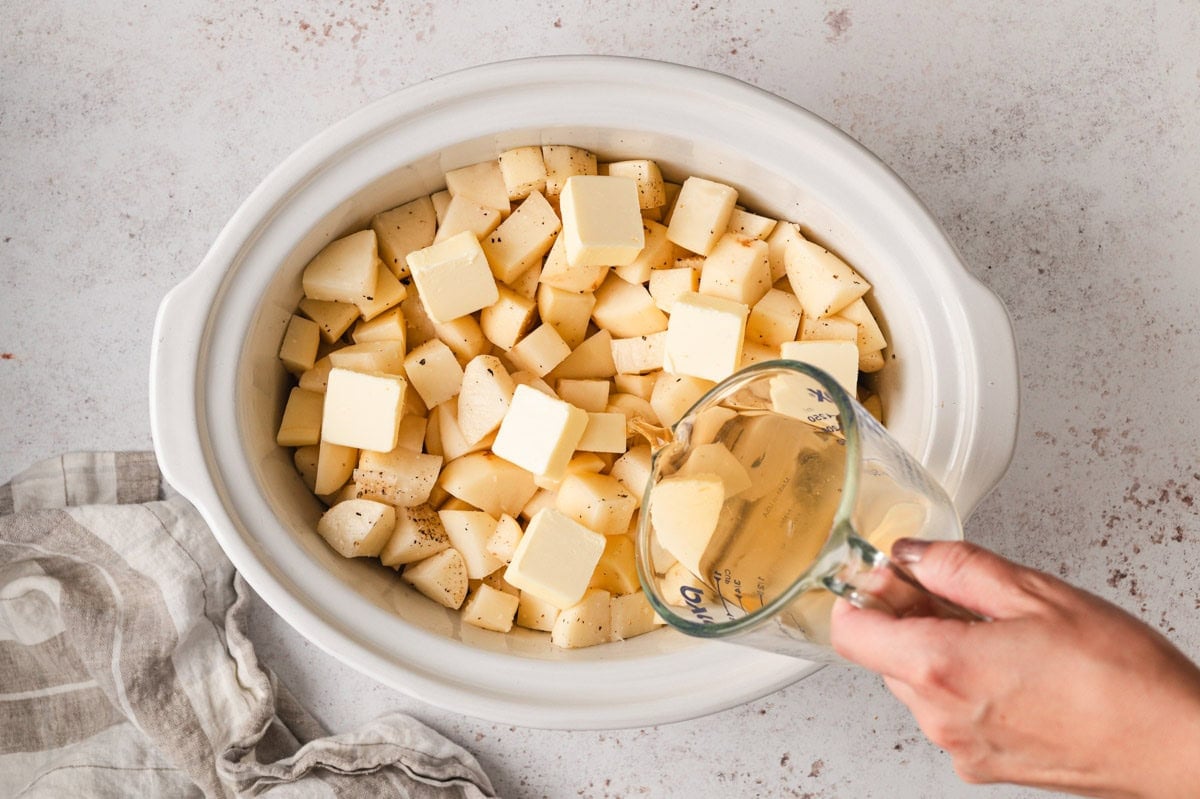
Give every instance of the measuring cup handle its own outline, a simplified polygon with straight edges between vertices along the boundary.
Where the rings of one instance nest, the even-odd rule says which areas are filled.
[[[992,620],[954,602],[931,592],[908,570],[863,539],[852,535],[849,540],[851,554],[843,568],[836,574],[825,579],[826,586],[834,593],[848,600],[856,607],[878,609],[898,617],[913,616],[928,616],[972,622]]]

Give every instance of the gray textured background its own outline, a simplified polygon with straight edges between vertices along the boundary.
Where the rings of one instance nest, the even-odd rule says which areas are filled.
[[[1195,319],[1200,273],[1200,9],[1194,2],[903,3],[881,0],[794,3],[618,2],[254,4],[199,0],[146,9],[53,1],[0,6],[0,399],[0,481],[38,458],[75,448],[148,448],[147,365],[153,317],[161,295],[193,268],[237,205],[275,164],[319,130],[390,91],[458,67],[526,55],[585,52],[646,56],[719,70],[779,94],[823,116],[873,150],[916,190],[958,245],[971,269],[1005,300],[1017,330],[1023,386],[1019,446],[1009,474],[968,523],[968,537],[1111,598],[1167,633],[1193,657],[1200,657],[1200,534],[1193,497],[1200,492],[1196,399],[1200,357]],[[320,653],[259,604],[254,631],[264,659],[334,729],[346,728],[387,708],[406,709],[476,751],[504,796],[1026,797],[1043,794],[1021,788],[965,788],[875,676],[831,668],[763,700],[694,722],[608,733],[527,731],[454,716],[392,692]]]

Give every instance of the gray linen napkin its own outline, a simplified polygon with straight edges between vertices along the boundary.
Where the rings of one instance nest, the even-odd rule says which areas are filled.
[[[41,462],[0,487],[0,797],[121,796],[411,797],[425,799],[493,797],[491,783],[471,754],[411,717],[390,713],[351,733],[327,736],[318,723],[258,661],[245,631],[248,590],[192,506],[163,484],[152,453],[76,453]]]

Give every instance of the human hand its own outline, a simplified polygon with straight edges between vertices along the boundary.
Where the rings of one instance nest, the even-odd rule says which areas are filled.
[[[931,591],[993,619],[976,623],[922,616],[896,617],[879,610],[855,608],[839,599],[832,618],[832,645],[843,657],[882,674],[889,689],[907,706],[928,738],[951,754],[958,776],[971,783],[1010,782],[1101,797],[1200,797],[1200,669],[1155,631],[1117,607],[1049,575],[1013,563],[969,543],[901,540],[893,547],[892,558],[905,565]]]

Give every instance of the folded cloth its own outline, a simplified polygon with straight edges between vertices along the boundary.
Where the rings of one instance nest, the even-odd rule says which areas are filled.
[[[248,589],[191,505],[163,484],[152,453],[76,453],[39,463],[0,488],[0,797],[210,796],[475,798],[495,796],[489,780],[472,754],[411,717],[386,714],[355,732],[330,736],[258,660],[245,633]]]

